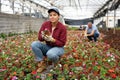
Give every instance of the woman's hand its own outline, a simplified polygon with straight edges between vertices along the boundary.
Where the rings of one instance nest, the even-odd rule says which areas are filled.
[[[55,39],[50,35],[46,35],[44,32],[44,31],[41,32],[42,38],[46,41],[51,42],[55,42]]]

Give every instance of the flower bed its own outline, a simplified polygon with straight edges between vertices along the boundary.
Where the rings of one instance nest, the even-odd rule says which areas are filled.
[[[113,33],[114,31],[115,30],[111,29],[107,31],[105,30],[101,30],[101,31],[105,36],[103,39],[104,42],[109,44],[111,47],[116,49],[120,51],[120,45],[119,47],[120,43],[120,29],[116,29],[115,32],[115,34]]]
[[[84,38],[82,34],[84,32],[80,31],[68,31],[67,43],[66,44],[65,48],[65,52],[58,63],[58,64],[55,68],[51,69],[49,74],[47,74],[46,79],[47,80],[57,79],[58,80],[82,80],[99,80],[97,79],[104,80],[108,80],[112,79],[116,80],[120,80],[120,52],[115,49],[111,48],[109,44],[100,41],[95,43],[93,42],[89,42]],[[22,80],[31,80],[29,79],[36,80],[40,80],[41,73],[37,72],[37,71],[39,68],[38,64],[34,62],[34,57],[31,50],[30,45],[32,41],[37,40],[37,33],[31,33],[33,34],[28,34],[16,36],[11,37],[1,41],[0,46],[0,80],[10,80],[8,79],[15,80],[17,79]]]

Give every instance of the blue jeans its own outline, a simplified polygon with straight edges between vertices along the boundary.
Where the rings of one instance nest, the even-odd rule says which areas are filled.
[[[95,43],[96,42],[98,37],[99,37],[99,34],[96,33],[92,36],[87,36],[87,37],[91,42],[94,38]]]
[[[53,61],[53,62],[57,62],[58,61],[60,56],[64,54],[64,48],[62,47],[53,47],[40,42],[41,41],[35,41],[31,44],[32,50],[37,58],[38,59],[40,60],[38,61],[42,61],[44,56],[47,56],[48,58],[49,59]]]

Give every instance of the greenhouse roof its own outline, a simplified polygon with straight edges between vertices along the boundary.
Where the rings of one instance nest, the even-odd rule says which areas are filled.
[[[117,9],[118,14],[120,13],[120,9],[119,4],[120,6],[120,0],[0,0],[2,4],[1,8],[0,6],[0,11],[6,12],[9,13],[16,13],[18,14],[27,13],[31,11],[31,13],[35,13],[35,11],[40,12],[44,17],[48,17],[48,15],[47,10],[52,7],[57,7],[59,9],[60,13],[64,18],[69,19],[78,19],[95,18],[99,18],[105,16],[106,16],[107,13],[109,13],[109,11],[115,11]]]
[[[59,7],[60,12],[64,17],[70,19],[68,18],[72,19],[70,18],[76,19],[89,18],[94,16],[96,12],[100,10],[102,7],[105,8],[106,8],[108,3],[112,1],[114,2],[114,1],[114,0],[32,0],[33,1],[40,4],[41,5],[45,6],[45,7],[49,8],[53,6],[57,7],[58,9]],[[115,1],[118,1],[120,0],[115,0]]]

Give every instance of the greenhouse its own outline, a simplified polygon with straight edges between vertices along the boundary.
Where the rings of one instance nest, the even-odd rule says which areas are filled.
[[[0,80],[120,80],[120,5],[120,0],[0,0]]]

